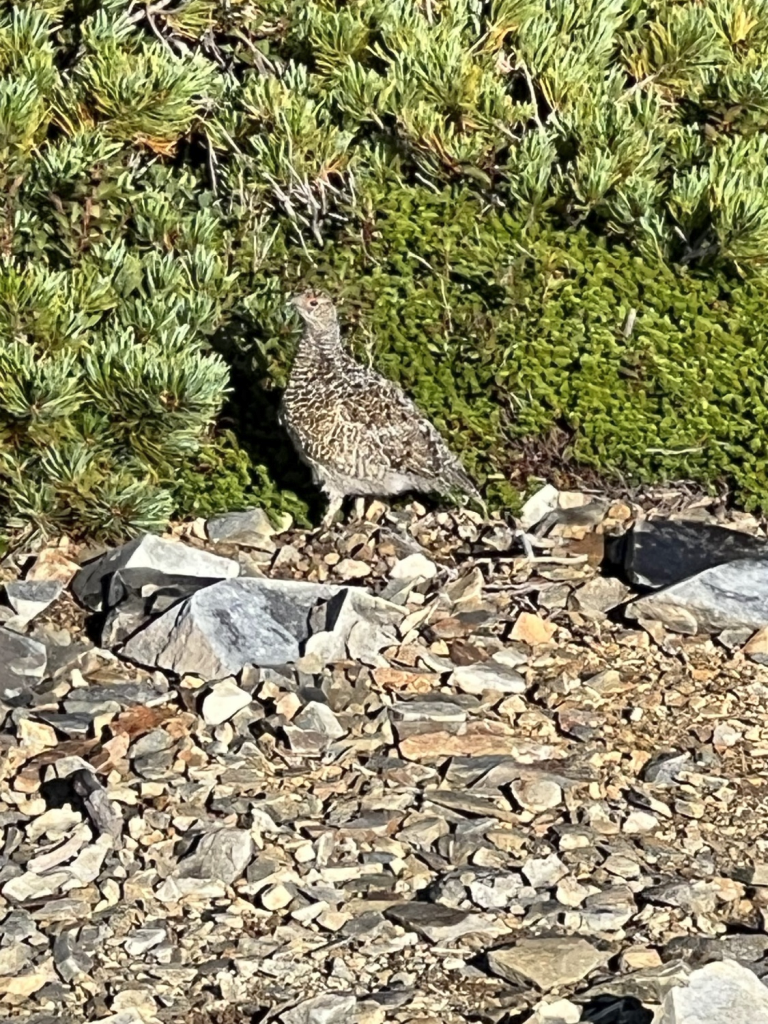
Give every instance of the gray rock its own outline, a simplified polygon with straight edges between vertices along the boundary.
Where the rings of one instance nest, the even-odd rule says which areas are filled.
[[[398,642],[396,626],[402,619],[405,613],[403,608],[376,597],[359,587],[345,587],[324,608],[324,624],[313,623],[313,634],[306,643],[305,656],[313,656],[324,665],[350,658],[374,666],[388,664],[379,654],[382,649]]]
[[[28,704],[31,700],[33,688],[45,675],[47,664],[47,649],[45,645],[6,628],[0,626],[0,701],[16,706]]]
[[[166,540],[149,534],[145,534],[95,559],[83,567],[72,582],[72,591],[78,601],[93,611],[104,610],[105,591],[111,576],[119,570],[132,569],[154,570],[167,576],[200,577],[207,579],[226,579],[238,576],[240,567],[236,561],[218,556],[182,543]]]
[[[228,543],[270,551],[274,548],[273,536],[276,532],[264,510],[260,508],[255,508],[240,512],[232,512],[206,521],[206,531],[210,540],[215,543]]]
[[[580,982],[610,958],[611,952],[602,952],[584,939],[572,937],[543,938],[523,939],[514,946],[491,950],[488,954],[488,961],[491,971],[509,981],[520,983],[532,983],[544,992]]]
[[[21,622],[28,622],[43,611],[59,597],[64,588],[64,584],[57,580],[21,580],[8,582],[5,586],[6,598]]]
[[[156,617],[203,588],[219,582],[219,578],[196,576],[172,576],[158,571],[145,568],[118,569],[111,577],[105,589],[104,606],[110,610],[105,618],[100,635],[101,647],[110,648],[124,641],[143,626],[148,619]]]
[[[628,606],[626,614],[631,618],[658,621],[673,631],[690,634],[705,632],[715,632],[730,628],[749,627],[757,629],[768,624],[768,559],[753,558],[726,563],[708,569],[697,575],[638,600]]]
[[[93,772],[85,769],[79,769],[72,773],[69,777],[75,791],[82,799],[86,810],[91,820],[99,833],[109,835],[116,841],[122,836],[123,819],[119,804],[110,800],[106,791]]]
[[[250,578],[226,580],[205,588],[154,620],[129,640],[122,650],[122,656],[145,666],[170,670],[179,675],[195,674],[209,681],[236,675],[247,665],[277,667],[298,660],[302,643],[309,637],[309,614],[317,604],[338,594],[340,588],[310,583]]]
[[[57,731],[70,738],[82,738],[87,736],[91,729],[95,716],[96,715],[82,712],[73,714],[57,712],[38,712],[36,717],[51,726]]]
[[[568,869],[555,853],[543,858],[529,858],[522,866],[522,871],[528,882],[535,888],[545,888],[553,886],[568,873]]]
[[[357,1004],[356,996],[347,994],[326,993],[303,1001],[281,1015],[279,1019],[282,1024],[349,1024]]]
[[[229,885],[243,874],[253,854],[253,843],[249,832],[243,829],[231,828],[223,828],[206,834],[200,842],[195,852],[184,858],[180,863],[175,877],[186,879],[217,880]]]
[[[748,969],[732,961],[725,960],[711,963],[691,973],[687,980],[687,984],[674,988],[667,993],[653,1020],[653,1024],[765,1024],[768,1019],[768,988]]]
[[[559,491],[551,484],[545,484],[523,504],[518,519],[522,528],[528,530],[535,526],[558,507]]]
[[[643,770],[643,779],[647,782],[659,785],[671,785],[676,783],[681,772],[691,767],[691,755],[687,752],[678,753],[668,752],[658,756],[648,763]]]
[[[616,886],[591,895],[586,898],[580,908],[582,927],[587,929],[591,932],[605,932],[616,931],[622,928],[638,910],[631,890],[626,886]]]
[[[502,929],[485,916],[434,904],[412,901],[389,908],[386,912],[387,917],[408,930],[414,931],[436,944],[451,943],[465,935],[474,933],[493,936],[498,934]]]
[[[629,593],[629,587],[616,578],[598,576],[589,581],[573,593],[568,603],[568,607],[590,618],[602,618],[609,611],[615,608],[622,603]]]
[[[451,907],[457,908],[468,899],[484,910],[507,909],[517,901],[524,884],[520,874],[510,870],[467,866],[450,871],[430,885],[427,890],[428,897],[438,903]]]
[[[310,701],[293,720],[293,724],[303,730],[309,730],[321,733],[331,740],[337,739],[345,735],[346,730],[341,725],[333,711],[326,705],[316,701]]]
[[[145,927],[147,926],[135,930],[128,935],[124,944],[127,953],[132,956],[139,956],[158,945],[165,940],[167,934],[165,928],[161,927]]]

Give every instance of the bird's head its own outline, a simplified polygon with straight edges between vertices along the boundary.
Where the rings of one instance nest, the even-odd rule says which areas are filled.
[[[337,326],[337,314],[335,306],[330,296],[323,291],[307,290],[289,299],[290,303],[297,311],[306,323],[320,332],[326,332],[335,330]]]

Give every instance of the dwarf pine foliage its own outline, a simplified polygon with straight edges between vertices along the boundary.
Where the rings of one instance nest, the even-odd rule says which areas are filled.
[[[68,531],[112,537],[164,524],[172,514],[205,514],[255,501],[301,514],[303,480],[275,422],[277,391],[285,380],[297,332],[284,307],[286,294],[301,284],[320,284],[334,293],[353,345],[411,392],[498,503],[510,504],[531,471],[569,461],[628,478],[692,477],[712,485],[729,482],[745,502],[768,508],[766,361],[768,254],[768,0],[149,0],[0,0],[0,528],[26,534]]]

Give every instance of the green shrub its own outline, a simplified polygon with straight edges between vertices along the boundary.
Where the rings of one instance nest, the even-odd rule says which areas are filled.
[[[256,502],[312,520],[318,498],[276,422],[276,409],[298,333],[284,306],[287,293],[306,283],[322,284],[337,296],[354,350],[404,385],[449,438],[496,504],[512,508],[536,459],[536,445],[606,474],[639,480],[690,477],[713,486],[727,481],[745,503],[768,509],[765,431],[765,256],[768,244],[768,5],[758,0],[424,0],[200,0],[141,7],[123,0],[0,0],[0,526],[3,530],[88,532],[111,536],[162,525],[170,515],[203,515]]]

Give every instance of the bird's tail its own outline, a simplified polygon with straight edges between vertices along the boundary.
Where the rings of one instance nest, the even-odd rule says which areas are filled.
[[[466,495],[478,505],[482,509],[483,517],[488,519],[488,509],[485,501],[480,494],[476,486],[463,468],[459,465],[453,467],[446,481],[450,489],[460,491]]]

